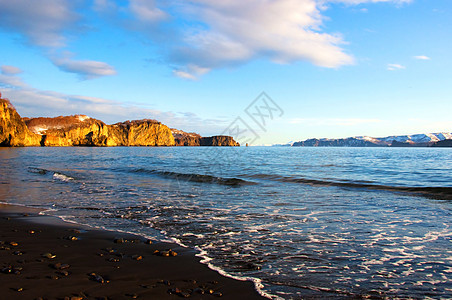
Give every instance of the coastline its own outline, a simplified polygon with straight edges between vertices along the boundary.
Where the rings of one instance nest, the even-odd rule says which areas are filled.
[[[63,299],[67,297],[77,299],[177,299],[185,296],[194,299],[267,299],[259,295],[251,281],[240,281],[223,276],[199,262],[201,259],[195,256],[195,250],[184,248],[176,244],[156,241],[148,245],[145,239],[136,235],[90,228],[86,226],[66,222],[56,217],[40,215],[38,209],[7,204],[0,204],[0,257],[1,263],[0,282],[0,292],[3,297],[10,299]],[[164,254],[170,249],[178,254],[170,257],[153,254],[156,250]]]

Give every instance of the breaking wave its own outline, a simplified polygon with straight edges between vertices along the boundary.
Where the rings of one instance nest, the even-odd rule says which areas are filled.
[[[160,176],[179,180],[195,182],[204,183],[210,183],[231,186],[237,186],[235,187],[246,185],[255,185],[256,183],[251,181],[247,181],[239,178],[231,177],[221,177],[209,175],[200,174],[192,173],[183,173],[168,171],[156,170],[140,168],[139,169],[135,169],[130,172],[135,173],[143,173],[154,174]]]

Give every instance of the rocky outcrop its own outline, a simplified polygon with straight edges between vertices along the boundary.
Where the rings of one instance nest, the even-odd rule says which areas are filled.
[[[144,120],[128,121],[111,125],[107,125],[101,121],[82,115],[69,116],[52,118],[41,118],[27,119],[26,122],[30,129],[36,133],[42,135],[42,145],[45,146],[174,146],[174,139],[169,128],[161,123],[154,120]]]
[[[0,95],[0,146],[7,146],[11,147],[22,146],[40,146],[41,137],[40,136],[29,131],[25,123],[10,102],[6,99],[1,99],[1,93]]]
[[[202,137],[195,133],[186,133],[176,129],[172,130],[158,121],[149,119],[130,121],[108,125],[101,121],[84,115],[64,116],[52,118],[26,118],[22,119],[8,100],[0,98],[0,146],[176,146],[240,146],[232,137],[222,136]]]
[[[174,138],[170,129],[156,120],[145,119],[143,120],[128,121],[111,125],[111,128],[117,131],[115,135],[119,139],[126,141],[125,146],[174,146],[175,144]]]
[[[82,115],[76,115],[74,116],[62,116],[54,118],[41,118],[25,119],[26,124],[31,131],[42,136],[41,145],[44,146],[106,146],[110,145],[112,146],[116,145],[109,140],[109,129],[107,125],[101,121]]]
[[[171,129],[172,133],[174,137],[176,146],[240,146],[240,144],[234,140],[232,136],[220,136],[202,137],[198,134],[194,133],[188,133],[181,130]]]
[[[210,137],[202,137],[200,143],[201,146],[240,146],[240,144],[234,140],[231,136],[214,136]]]

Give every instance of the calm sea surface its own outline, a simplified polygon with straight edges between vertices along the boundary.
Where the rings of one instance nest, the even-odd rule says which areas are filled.
[[[264,147],[218,148],[212,147],[173,147],[165,148],[0,148],[0,201],[50,209],[48,213],[81,223],[111,229],[119,229],[159,239],[173,239],[183,245],[198,249],[210,266],[236,277],[254,278],[261,292],[286,299],[371,297],[376,298],[452,298],[452,149],[392,148],[314,148]]]

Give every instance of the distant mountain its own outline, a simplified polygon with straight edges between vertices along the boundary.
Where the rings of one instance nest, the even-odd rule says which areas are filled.
[[[366,136],[360,136],[338,139],[329,139],[325,138],[319,139],[310,139],[293,143],[292,146],[297,147],[389,147],[428,147],[432,146],[439,147],[450,147],[452,140],[452,133],[429,133],[425,134],[418,134],[410,135],[392,136],[377,138]]]

